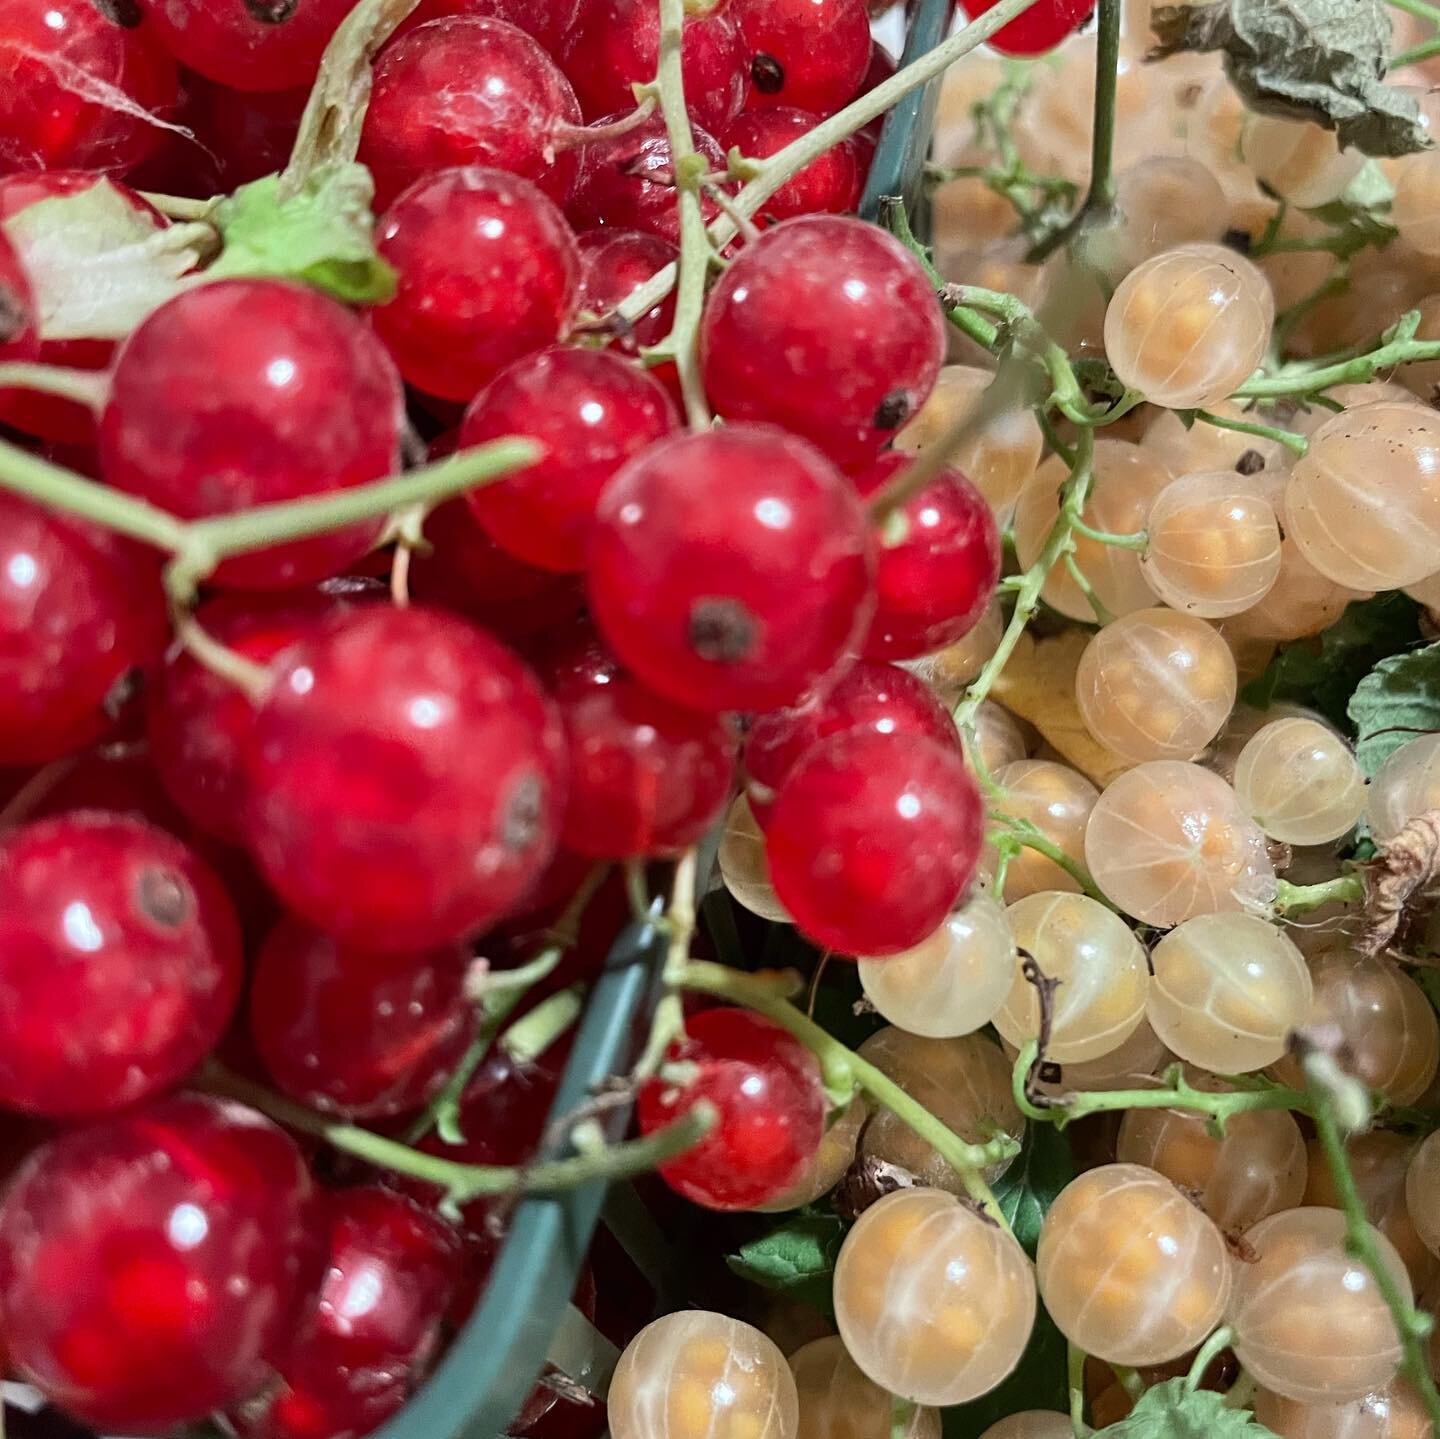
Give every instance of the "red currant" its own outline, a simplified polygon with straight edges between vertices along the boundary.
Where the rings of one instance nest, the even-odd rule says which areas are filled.
[[[629,111],[635,104],[633,85],[652,83],[657,73],[659,53],[659,10],[652,0],[588,0],[558,57],[575,88],[587,119],[594,120],[611,113]],[[681,48],[682,69],[687,106],[692,120],[709,130],[721,127],[737,114],[746,100],[748,52],[732,7],[722,4],[685,20]]]
[[[930,687],[917,677],[893,665],[864,660],[854,665],[829,689],[800,706],[771,711],[755,718],[747,734],[744,756],[751,810],[763,824],[777,791],[795,765],[824,739],[859,729],[885,735],[910,735],[956,745],[959,737],[953,720]]]
[[[678,247],[663,238],[643,231],[607,227],[578,236],[582,267],[580,309],[598,318],[606,318],[641,285],[678,257]],[[622,339],[627,337],[632,347],[656,345],[667,337],[673,324],[675,300],[673,291],[622,330]]]
[[[159,656],[169,635],[157,557],[106,531],[43,510],[14,495],[0,495],[0,762],[17,765],[42,763],[82,747],[111,729],[114,702],[121,697],[121,681]]]
[[[871,38],[865,0],[735,0],[731,7],[740,23],[748,50],[751,85],[747,109],[788,106],[827,116],[854,98],[870,60]]]
[[[694,1014],[687,1021],[687,1037],[671,1047],[666,1063],[684,1065],[694,1077],[677,1083],[661,1075],[644,1083],[637,1097],[637,1117],[642,1132],[649,1134],[675,1121],[703,1099],[719,1112],[715,1127],[694,1147],[659,1168],[668,1185],[693,1203],[719,1210],[751,1209],[778,1196],[798,1180],[817,1151],[824,1131],[826,1102],[816,1059],[803,1045],[771,1021],[741,1009],[717,1008]]]
[[[270,280],[223,280],[185,291],[152,313],[121,346],[101,427],[101,462],[106,481],[190,519],[361,485],[398,470],[403,394],[394,367],[368,328],[342,306],[314,290]],[[379,527],[368,523],[226,560],[215,573],[216,581],[246,587],[273,587],[306,582],[338,573],[373,544]]]
[[[802,216],[769,229],[730,264],[708,297],[701,328],[703,378],[711,401],[727,419],[769,421],[812,441],[844,468],[865,466],[929,395],[945,353],[944,323],[933,289],[918,261],[898,241],[874,225],[838,216]],[[783,369],[773,363],[776,355],[787,357]]]
[[[235,914],[218,881],[183,844],[150,825],[116,815],[82,812],[21,827],[0,843],[0,1066],[0,1103],[38,1114],[71,1117],[106,1113],[133,1104],[181,1080],[216,1044],[234,1009],[241,981],[240,938]]]
[[[984,837],[984,809],[976,783],[955,746],[919,737],[860,730],[834,736],[815,748],[789,772],[779,790],[766,828],[766,851],[775,892],[800,929],[816,943],[849,955],[882,956],[912,948],[933,933],[965,892],[974,875]]]
[[[250,991],[250,1030],[268,1074],[283,1092],[311,1107],[357,1118],[385,1117],[417,1110],[440,1089],[470,1040],[474,1010],[462,991],[468,952],[458,945],[422,953],[375,954],[343,945],[294,921],[285,921],[267,939],[256,966]]]
[[[399,1408],[435,1353],[445,1311],[455,1287],[462,1250],[457,1232],[407,1198],[376,1186],[343,1190],[325,1198],[326,1274],[312,1307],[266,1388],[229,1416],[242,1439],[337,1439],[366,1434]]]
[[[428,554],[417,553],[410,573],[410,590],[418,598],[462,616],[510,640],[519,640],[574,618],[583,606],[583,593],[573,577],[540,570],[519,561],[498,546],[481,527],[464,499],[442,505],[427,518],[424,534],[430,548]]]
[[[194,1421],[253,1392],[292,1334],[300,1304],[319,1271],[311,1232],[316,1199],[300,1150],[279,1128],[239,1104],[187,1094],[57,1137],[26,1160],[0,1202],[0,1318],[10,1365],[68,1414],[105,1432],[158,1433]]]
[[[130,0],[0,0],[0,71],[7,79],[0,97],[0,172],[81,168],[124,174],[156,150],[166,132],[164,123],[178,108],[179,90],[175,64]]]
[[[607,643],[641,683],[681,703],[702,710],[761,710],[792,702],[837,667],[853,650],[871,619],[872,532],[854,489],[810,446],[769,427],[730,425],[717,430],[666,438],[632,461],[614,478],[602,497],[590,546],[587,580],[594,615]]]
[[[374,67],[374,84],[364,123],[358,158],[370,168],[376,184],[377,206],[385,206],[404,188],[422,176],[447,167],[470,164],[489,166],[534,180],[557,204],[565,202],[577,167],[570,145],[581,124],[581,111],[569,82],[539,44],[522,30],[499,20],[459,17],[434,21],[397,40],[382,51]]]
[[[583,571],[585,550],[601,492],[622,463],[678,426],[678,414],[663,386],[643,370],[613,354],[594,350],[553,348],[517,361],[497,376],[470,405],[462,425],[461,443],[468,447],[514,435],[528,436],[544,447],[540,461],[515,475],[471,492],[469,499],[475,514],[497,543],[525,562],[553,571]]]
[[[760,222],[781,220],[802,214],[853,212],[859,200],[861,184],[859,153],[853,142],[846,140],[823,153],[786,182],[767,202],[757,218]],[[722,133],[722,142],[727,153],[734,147],[750,159],[767,159],[814,128],[819,118],[808,112],[787,107],[748,111],[738,117]]]
[[[338,25],[352,8],[355,0],[137,0],[149,22],[173,54],[191,70],[235,90],[272,91],[307,86],[314,79],[322,53]]]
[[[246,779],[250,842],[270,883],[296,913],[347,943],[404,953],[456,942],[494,923],[515,907],[555,847],[564,801],[564,743],[553,709],[526,668],[498,642],[461,621],[434,611],[373,606],[336,618],[285,651],[255,721]]]
[[[994,594],[1001,566],[1001,540],[992,509],[974,485],[961,472],[948,469],[891,516],[881,533],[877,577],[878,608],[864,651],[869,658],[904,659],[927,653],[959,640],[974,627]],[[886,453],[855,480],[861,496],[876,494],[912,461],[909,455]]]
[[[644,231],[675,245],[678,241],[678,219],[671,150],[663,118],[655,116],[622,134],[589,142],[582,151],[578,176],[565,211],[578,231],[607,227]],[[723,171],[727,161],[713,136],[697,126],[693,135],[695,146],[712,170]],[[718,205],[707,195],[701,205],[707,222],[719,215]],[[622,118],[610,115],[605,123]]]
[[[1038,4],[1000,28],[988,43],[1003,54],[1018,56],[1032,56],[1051,50],[1082,27],[1094,12],[1096,0],[1043,0]],[[978,19],[993,8],[998,0],[960,0],[960,7],[971,20]]]
[[[402,193],[380,219],[377,248],[399,273],[397,297],[374,312],[374,326],[389,347],[405,379],[428,394],[466,402],[506,364],[555,342],[568,329],[577,309],[580,265],[574,237],[554,204],[529,181],[501,171],[471,167],[446,170],[420,180]]]
[[[571,782],[562,839],[575,852],[597,858],[659,857],[678,853],[701,838],[731,795],[737,737],[727,720],[682,707],[645,689],[624,673],[597,641],[551,670],[553,690],[569,743]]]
[[[499,19],[520,28],[537,40],[548,53],[556,54],[576,21],[580,0],[421,0],[416,8],[396,30],[397,37],[431,20],[455,16],[477,16]]]

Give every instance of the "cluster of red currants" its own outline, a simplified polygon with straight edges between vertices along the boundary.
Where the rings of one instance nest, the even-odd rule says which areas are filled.
[[[423,0],[379,53],[359,153],[376,181],[378,250],[398,278],[394,298],[361,316],[316,289],[243,277],[183,288],[124,336],[47,334],[36,301],[47,204],[108,187],[146,241],[170,223],[141,191],[206,196],[283,164],[322,54],[351,0],[0,0],[0,56],[14,67],[0,105],[0,358],[96,372],[104,403],[0,389],[0,420],[24,447],[189,522],[345,490],[391,474],[428,446],[432,458],[513,435],[536,441],[536,462],[429,515],[407,574],[417,604],[391,604],[381,583],[392,536],[370,520],[223,560],[173,643],[158,551],[7,494],[0,502],[0,1004],[0,1105],[40,1124],[0,1206],[0,1330],[9,1364],[68,1413],[96,1426],[155,1433],[221,1411],[246,1439],[332,1439],[366,1433],[403,1404],[484,1282],[496,1215],[479,1204],[454,1228],[426,1192],[402,1193],[374,1179],[324,1192],[287,1132],[239,1104],[176,1090],[213,1053],[327,1114],[387,1123],[419,1112],[443,1087],[475,1033],[464,980],[479,937],[497,965],[552,919],[592,862],[676,857],[716,825],[744,774],[781,902],[812,941],[855,955],[892,955],[931,935],[971,885],[983,840],[983,809],[951,719],[925,684],[895,664],[963,637],[994,596],[1001,548],[992,510],[963,474],[944,469],[904,502],[873,511],[907,461],[885,447],[929,395],[946,349],[941,313],[917,259],[854,212],[874,143],[863,131],[812,161],[767,201],[704,301],[699,369],[722,427],[682,428],[666,301],[627,322],[616,307],[677,256],[676,171],[665,124],[634,92],[655,80],[659,19],[653,0]],[[686,21],[682,65],[712,219],[725,201],[727,149],[764,160],[890,73],[861,0],[730,0]],[[722,1009],[695,1017],[683,1051],[695,1080],[643,1090],[639,1123],[651,1131],[704,1096],[720,1111],[716,1129],[664,1172],[679,1191],[715,1208],[755,1207],[791,1190],[819,1149],[827,1109],[814,1058],[767,1021]],[[556,1084],[554,1060],[518,1069],[497,1053],[466,1092],[467,1144],[424,1146],[464,1162],[515,1163],[530,1157]],[[581,947],[571,980],[602,953],[619,921]]]

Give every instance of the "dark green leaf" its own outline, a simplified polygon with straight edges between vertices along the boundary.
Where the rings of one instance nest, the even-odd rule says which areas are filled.
[[[1074,1164],[1067,1139],[1053,1124],[1030,1123],[1020,1153],[1006,1172],[993,1186],[998,1203],[1017,1238],[1030,1255],[1034,1256],[1044,1215],[1060,1191],[1074,1176]]]
[[[394,296],[395,274],[374,248],[372,204],[373,186],[368,170],[357,164],[341,164],[315,171],[297,194],[281,198],[279,176],[272,175],[242,187],[217,207],[213,218],[225,241],[222,253],[206,273],[214,278],[249,275],[291,278],[314,286],[348,303],[381,303]]]
[[[1425,733],[1440,730],[1440,643],[1382,659],[1358,684],[1348,705],[1348,715],[1357,735],[1357,757],[1366,776],[1373,776],[1383,761],[1398,748]]]
[[[1150,21],[1159,41],[1155,54],[1167,55],[1183,51],[1223,51],[1232,81],[1252,109],[1297,120],[1308,120],[1335,131],[1341,143],[1371,155],[1400,156],[1430,147],[1414,95],[1383,83],[1392,33],[1384,0],[1204,0],[1196,4],[1166,4],[1155,7]]]
[[[789,1219],[768,1234],[743,1246],[737,1255],[728,1256],[726,1262],[734,1273],[769,1290],[777,1291],[829,1313],[833,1312],[831,1289],[834,1266],[848,1226],[835,1214],[800,1214]]]
[[[1227,1408],[1222,1394],[1205,1390],[1188,1391],[1185,1379],[1177,1378],[1153,1386],[1146,1391],[1127,1418],[1098,1432],[1119,1439],[1276,1439],[1271,1431],[1257,1422],[1248,1410]]]
[[[1419,639],[1418,605],[1398,591],[1350,604],[1337,622],[1318,639],[1283,645],[1264,673],[1241,690],[1241,699],[1261,710],[1280,700],[1299,702],[1315,708],[1337,725],[1346,726],[1348,707],[1358,684],[1379,662],[1412,646]]]
[[[968,1404],[942,1410],[943,1439],[977,1439],[992,1425],[1006,1416],[1026,1410],[1049,1410],[1068,1413],[1067,1364],[1067,1343],[1042,1306],[1038,1306],[1036,1322],[1030,1341],[1017,1367],[1001,1385],[981,1398]]]

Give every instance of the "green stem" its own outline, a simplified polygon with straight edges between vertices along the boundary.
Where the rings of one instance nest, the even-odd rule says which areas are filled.
[[[192,615],[186,614],[175,621],[176,636],[186,651],[200,664],[239,689],[252,704],[258,704],[269,684],[270,674],[268,669],[218,641],[196,621]]]
[[[1187,1374],[1185,1382],[1187,1390],[1193,1391],[1199,1388],[1206,1371],[1215,1358],[1233,1342],[1234,1331],[1228,1326],[1221,1326],[1206,1340],[1197,1353]]]
[[[110,530],[170,552],[178,552],[186,544],[187,528],[181,521],[145,501],[121,493],[32,454],[0,438],[0,488],[21,494],[43,505],[96,523]]]
[[[1084,1372],[1086,1353],[1073,1342],[1067,1340],[1067,1386],[1069,1398],[1069,1410],[1072,1429],[1075,1439],[1084,1439],[1092,1432],[1084,1420]]]
[[[1392,7],[1440,27],[1440,7],[1425,0],[1387,0]]]
[[[1258,375],[1237,389],[1231,398],[1237,400],[1303,396],[1344,384],[1369,383],[1378,373],[1412,363],[1430,362],[1440,359],[1440,341],[1416,339],[1408,336],[1383,343],[1373,351],[1344,361],[1315,368],[1291,366],[1276,376]]]
[[[576,1022],[582,1012],[585,989],[584,984],[575,984],[549,996],[506,1030],[500,1041],[501,1047],[518,1066],[532,1064]]]
[[[1440,54],[1440,35],[1427,41],[1415,45],[1391,57],[1388,63],[1389,70],[1399,70],[1409,65],[1419,63],[1433,58]]]
[[[685,101],[681,50],[685,11],[684,0],[659,0],[660,30],[656,86],[669,140],[678,207],[680,248],[675,320],[666,346],[675,358],[688,421],[694,429],[706,428],[711,420],[699,371],[698,332],[712,252],[701,205],[701,187],[707,167],[702,156],[697,155]]]
[[[1017,591],[1015,608],[998,647],[967,691],[954,713],[961,731],[973,724],[975,715],[1010,657],[1039,605],[1041,593],[1053,567],[1074,545],[1069,510],[1082,511],[1093,477],[1094,435],[1091,429],[1083,428],[1078,439],[1075,465],[1062,490],[1060,510],[1039,556],[1024,573]]]
[[[1175,1064],[1165,1073],[1162,1088],[1107,1091],[1070,1092],[1049,1108],[1032,1104],[1025,1087],[1037,1055],[1038,1043],[1032,1039],[1020,1050],[1012,1071],[1012,1091],[1019,1107],[1030,1119],[1053,1123],[1062,1129],[1075,1121],[1095,1114],[1134,1109],[1183,1109],[1201,1113],[1220,1126],[1235,1114],[1263,1110],[1286,1109],[1308,1114],[1311,1104],[1306,1093],[1276,1085],[1236,1091],[1214,1092],[1196,1090],[1186,1081],[1182,1067]]]
[[[1277,882],[1277,890],[1273,908],[1277,915],[1292,916],[1302,914],[1330,903],[1361,904],[1365,897],[1364,882],[1359,874],[1352,873],[1338,876],[1330,880],[1310,885],[1296,885],[1282,879]]]
[[[1268,439],[1279,443],[1298,456],[1308,453],[1309,441],[1297,432],[1253,422],[1233,420],[1202,409],[1195,414],[1196,419],[1214,427]]]
[[[1039,853],[1061,868],[1078,884],[1086,895],[1109,908],[1115,908],[1100,890],[1087,868],[1052,841],[1030,822],[1001,812],[995,816],[1007,826],[1019,844]]]
[[[746,974],[714,963],[691,960],[676,977],[680,986],[725,998],[767,1016],[808,1047],[818,1058],[833,1088],[836,1077],[846,1072],[857,1086],[899,1118],[956,1170],[968,1195],[1003,1226],[1009,1229],[982,1171],[1019,1151],[1014,1139],[1004,1134],[981,1146],[963,1140],[884,1073],[844,1045],[789,1002],[785,995],[792,990],[787,980]]]
[[[1145,531],[1123,534],[1118,534],[1099,530],[1089,525],[1078,516],[1071,516],[1071,527],[1076,534],[1090,539],[1095,542],[1108,546],[1140,552],[1144,552],[1148,545],[1148,535]]]
[[[890,1439],[907,1439],[917,1407],[915,1402],[892,1396],[892,1409]]]
[[[677,1121],[638,1140],[563,1159],[547,1161],[524,1167],[464,1165],[422,1152],[353,1125],[328,1119],[239,1076],[212,1066],[202,1078],[205,1090],[241,1101],[282,1124],[320,1139],[334,1148],[395,1173],[402,1173],[443,1189],[450,1203],[457,1206],[480,1196],[513,1193],[556,1192],[596,1180],[627,1177],[646,1172],[691,1147],[712,1128],[717,1116],[712,1106],[700,1100]]]
[[[97,415],[103,410],[109,393],[110,381],[108,373],[104,372],[39,363],[13,362],[0,364],[0,388],[16,388],[66,399],[82,406]]]
[[[1345,1147],[1344,1136],[1327,1092],[1320,1084],[1311,1083],[1311,1112],[1340,1205],[1345,1216],[1346,1250],[1366,1266],[1392,1316],[1404,1355],[1399,1369],[1411,1382],[1429,1413],[1433,1433],[1440,1434],[1440,1394],[1430,1372],[1426,1343],[1435,1321],[1415,1307],[1384,1260],[1375,1241],[1377,1232],[1369,1223]]]

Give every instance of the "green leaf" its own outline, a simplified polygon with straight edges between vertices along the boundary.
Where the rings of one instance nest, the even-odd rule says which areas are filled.
[[[848,1226],[838,1216],[829,1213],[797,1214],[766,1235],[741,1247],[738,1254],[727,1257],[726,1263],[735,1274],[766,1289],[782,1293],[829,1313],[833,1313],[832,1282],[835,1263]]]
[[[1041,1122],[1029,1124],[1020,1153],[1005,1173],[993,1186],[997,1201],[1017,1239],[1030,1255],[1034,1256],[1044,1216],[1060,1191],[1074,1176],[1074,1164],[1068,1141],[1055,1125]]]
[[[942,1410],[943,1439],[976,1439],[999,1420],[1017,1412],[1032,1410],[1050,1410],[1068,1414],[1067,1351],[1066,1341],[1041,1304],[1029,1343],[1016,1368],[1005,1381],[994,1390],[971,1403]]]
[[[43,340],[123,339],[153,310],[183,289],[207,241],[213,243],[213,232],[203,223],[158,228],[153,216],[139,210],[107,180],[102,177],[86,189],[30,204],[0,226],[20,257],[32,288],[35,317]]]
[[[1348,713],[1357,735],[1356,755],[1367,777],[1372,777],[1386,758],[1398,748],[1425,733],[1440,730],[1440,644],[1434,644],[1384,659],[1359,682],[1349,703]]]
[[[1193,4],[1157,5],[1150,21],[1159,41],[1155,54],[1164,56],[1182,51],[1223,51],[1230,78],[1251,109],[1296,120],[1307,120],[1335,131],[1341,143],[1370,155],[1399,156],[1430,148],[1415,96],[1383,83],[1392,33],[1384,0],[1206,0]]]
[[[394,295],[396,274],[374,249],[372,204],[373,186],[368,170],[360,164],[339,164],[315,171],[296,194],[282,197],[278,174],[243,186],[218,206],[213,218],[224,239],[224,251],[206,273],[212,278],[257,275],[295,279],[322,290],[349,304],[383,303]]]
[[[1419,606],[1398,591],[1351,603],[1339,619],[1315,641],[1309,640],[1283,645],[1263,674],[1242,689],[1241,699],[1261,710],[1282,699],[1313,706],[1334,723],[1345,728],[1352,695],[1363,678],[1381,661],[1411,647],[1419,638]]]
[[[1127,1418],[1098,1432],[1119,1439],[1276,1439],[1271,1431],[1256,1421],[1248,1410],[1227,1408],[1222,1394],[1212,1391],[1187,1389],[1185,1378],[1176,1378],[1148,1388]]]

